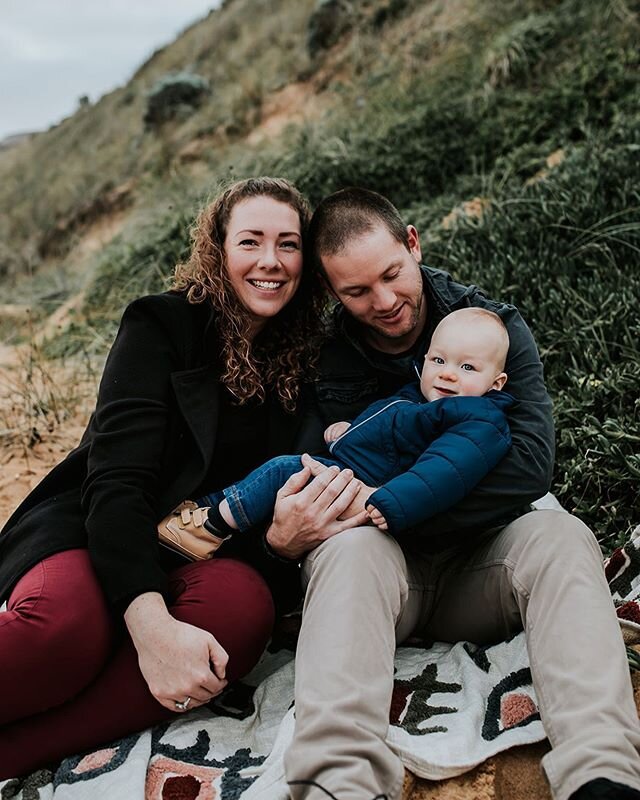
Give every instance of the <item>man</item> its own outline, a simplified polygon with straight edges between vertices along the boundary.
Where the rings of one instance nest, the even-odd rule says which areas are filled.
[[[283,486],[266,540],[279,558],[304,558],[305,602],[296,662],[296,730],[284,763],[293,799],[399,800],[404,768],[386,743],[395,646],[414,631],[434,640],[485,643],[501,641],[524,627],[541,717],[553,749],[542,761],[555,800],[640,799],[640,729],[633,701],[624,648],[603,570],[600,550],[590,530],[571,515],[550,511],[525,512],[529,503],[547,491],[554,459],[551,405],[543,383],[542,368],[532,336],[515,307],[488,300],[475,286],[462,287],[443,272],[420,266],[422,256],[417,229],[403,224],[396,209],[379,194],[350,188],[324,199],[314,214],[310,234],[311,249],[333,295],[339,302],[332,337],[324,349],[316,382],[317,424],[308,428],[308,450],[320,445],[322,429],[334,421],[351,419],[372,400],[392,393],[412,378],[438,321],[455,309],[476,305],[499,314],[511,340],[506,367],[509,391],[518,401],[508,415],[514,445],[501,463],[454,509],[395,539],[374,527],[362,527],[362,516],[350,521],[338,519],[358,491],[349,471],[316,471],[313,462]],[[306,486],[311,469],[318,476]]]

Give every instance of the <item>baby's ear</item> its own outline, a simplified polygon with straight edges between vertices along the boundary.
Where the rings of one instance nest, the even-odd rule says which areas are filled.
[[[491,388],[498,391],[502,390],[506,382],[508,377],[506,373],[502,371],[495,379],[493,384]]]

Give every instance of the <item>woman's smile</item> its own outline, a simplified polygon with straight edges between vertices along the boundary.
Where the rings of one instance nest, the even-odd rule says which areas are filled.
[[[281,288],[285,283],[285,281],[267,281],[263,280],[249,279],[249,283],[256,288],[262,291],[274,292]]]

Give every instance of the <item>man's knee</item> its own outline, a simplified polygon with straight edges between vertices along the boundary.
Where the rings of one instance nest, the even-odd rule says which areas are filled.
[[[308,555],[303,565],[303,585],[308,586],[312,581],[331,582],[342,587],[341,592],[346,592],[349,586],[359,586],[364,589],[364,583],[385,586],[406,585],[407,567],[404,555],[398,543],[391,537],[372,526],[364,526],[347,530],[325,541]]]
[[[600,557],[599,547],[594,535],[584,522],[569,513],[552,510],[538,510],[525,515],[510,525],[506,530],[512,530],[515,536],[523,541],[522,547],[538,550],[547,557],[551,554],[562,556],[585,550]]]
[[[372,526],[361,526],[344,531],[328,539],[308,554],[305,563],[305,568],[314,568],[319,565],[330,562],[341,569],[355,569],[380,562],[381,559],[390,559],[394,562],[404,562],[404,557],[400,548],[396,541],[389,535]]]
[[[551,510],[540,510],[524,515],[506,528],[504,532],[511,540],[511,547],[509,557],[518,572],[529,576],[528,583],[542,570],[559,568],[565,571],[569,569],[591,572],[602,572],[602,556],[597,540],[589,528],[578,518],[568,513]]]
[[[371,526],[350,529],[326,541],[308,556],[303,566],[303,586],[305,590],[305,604],[302,619],[309,620],[312,608],[326,619],[332,619],[331,615],[340,614],[342,630],[351,630],[351,641],[355,635],[354,625],[360,630],[367,619],[375,618],[379,630],[390,630],[393,638],[393,629],[402,613],[409,595],[408,572],[404,554],[393,538]]]

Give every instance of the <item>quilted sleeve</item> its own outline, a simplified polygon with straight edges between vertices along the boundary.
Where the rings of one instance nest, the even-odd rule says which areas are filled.
[[[410,469],[389,481],[373,493],[368,501],[382,513],[386,520],[391,534],[396,534],[448,509],[467,495],[505,456],[511,445],[511,436],[505,414],[485,398],[457,398],[453,400],[436,401],[439,406],[437,415],[425,415],[423,424],[428,429],[414,432],[416,436],[424,434],[429,439],[437,428],[440,433],[425,449]]]

